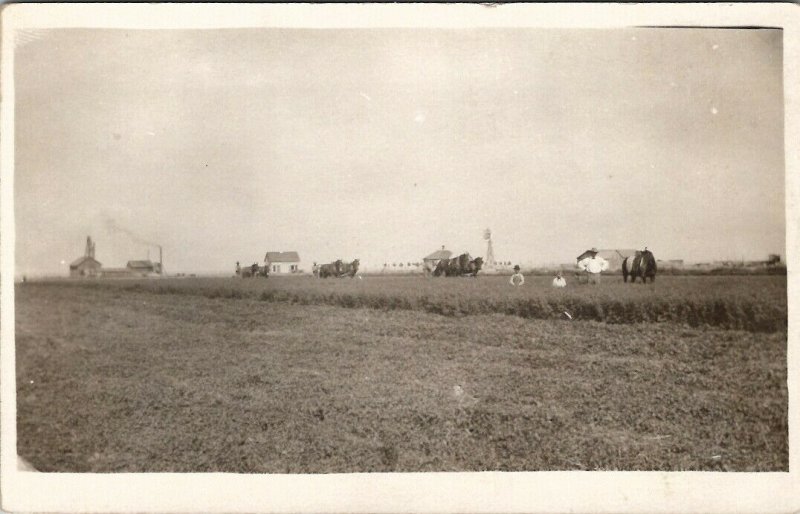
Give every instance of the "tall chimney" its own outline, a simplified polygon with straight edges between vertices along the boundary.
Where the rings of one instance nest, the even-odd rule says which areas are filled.
[[[162,248],[159,244],[159,274],[162,275],[163,275],[163,257]]]

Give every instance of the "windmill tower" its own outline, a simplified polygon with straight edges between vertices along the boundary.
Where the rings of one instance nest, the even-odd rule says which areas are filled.
[[[86,257],[95,258],[95,243],[93,242],[92,241],[90,236],[87,236],[87,239],[85,251],[85,255]]]
[[[483,238],[487,241],[487,248],[485,260],[484,265],[486,267],[494,267],[495,258],[494,257],[492,242],[491,234],[491,230],[488,228],[484,230]]]

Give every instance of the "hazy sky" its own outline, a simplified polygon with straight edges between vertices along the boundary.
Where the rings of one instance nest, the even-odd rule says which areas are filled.
[[[763,259],[770,253],[785,255],[782,61],[781,31],[692,29],[558,30],[527,29],[395,30],[70,30],[25,33],[15,53],[17,273],[67,273],[67,263],[82,255],[87,234],[96,239],[98,259],[106,266],[124,266],[127,260],[147,257],[146,240],[162,244],[167,272],[231,271],[235,261],[261,261],[266,251],[297,250],[305,262],[360,258],[366,266],[418,259],[443,245],[457,252],[485,253],[484,228],[492,228],[496,258],[526,263],[568,262],[586,248],[648,248],[664,260]]]

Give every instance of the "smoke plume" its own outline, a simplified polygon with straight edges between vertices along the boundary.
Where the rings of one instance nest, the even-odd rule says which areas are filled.
[[[150,240],[141,237],[131,230],[121,225],[112,218],[105,218],[105,227],[108,231],[123,234],[130,238],[135,243],[149,246],[160,247],[160,244]]]

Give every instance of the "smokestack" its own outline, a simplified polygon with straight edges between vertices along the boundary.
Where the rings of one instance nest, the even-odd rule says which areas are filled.
[[[163,257],[162,248],[159,244],[159,274],[162,275],[163,275]]]

